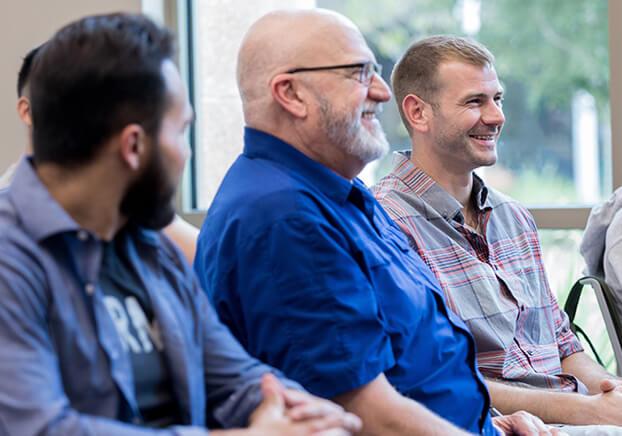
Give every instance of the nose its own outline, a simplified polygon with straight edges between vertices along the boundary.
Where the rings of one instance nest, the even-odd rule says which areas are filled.
[[[498,102],[494,101],[490,101],[486,106],[485,110],[482,114],[482,122],[487,125],[499,126],[503,125],[505,121],[505,117],[501,106]]]
[[[391,99],[391,91],[388,85],[382,78],[379,74],[375,73],[371,83],[368,89],[368,95],[370,99],[376,101],[381,102],[385,102]]]

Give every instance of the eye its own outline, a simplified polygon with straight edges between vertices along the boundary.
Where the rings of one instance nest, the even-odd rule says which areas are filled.
[[[496,102],[497,106],[501,107],[503,106],[504,98],[503,96],[497,96],[495,99],[495,104]]]
[[[352,69],[352,76],[355,77],[363,77],[364,75],[365,70],[364,66],[357,66]]]
[[[478,98],[473,98],[466,101],[466,104],[470,106],[473,106],[480,105],[482,102],[481,98],[477,97]]]

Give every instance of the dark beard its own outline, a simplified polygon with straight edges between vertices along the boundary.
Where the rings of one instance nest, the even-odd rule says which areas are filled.
[[[166,174],[159,151],[155,146],[153,155],[141,178],[132,184],[126,193],[120,205],[120,211],[128,220],[128,224],[155,230],[161,229],[170,223],[175,215],[175,209],[173,203],[175,188],[166,178]]]

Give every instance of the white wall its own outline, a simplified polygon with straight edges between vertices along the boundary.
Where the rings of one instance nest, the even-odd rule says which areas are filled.
[[[17,73],[21,64],[23,56],[32,48],[48,39],[52,34],[66,23],[86,15],[119,11],[140,12],[141,0],[20,0],[18,1],[5,1],[0,8],[0,51],[2,58],[0,65],[0,173],[4,171],[12,162],[18,158],[25,144],[26,138],[25,128],[21,124],[15,110]]]

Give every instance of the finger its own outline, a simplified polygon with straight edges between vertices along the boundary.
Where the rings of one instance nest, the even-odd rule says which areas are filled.
[[[285,406],[285,401],[283,395],[283,391],[282,387],[276,378],[271,374],[264,374],[261,381],[261,389],[263,397],[262,407],[271,407],[284,412]]]
[[[313,433],[312,436],[350,436],[351,434],[350,432],[340,429],[331,429],[329,430]]]
[[[354,433],[356,433],[362,430],[363,426],[362,420],[356,415],[349,413],[346,412],[345,417],[345,423],[344,427],[348,430]]]
[[[345,431],[349,434],[359,431],[362,426],[360,419],[349,413],[342,416],[328,416],[311,420],[304,423],[308,423],[312,433],[314,433],[331,430],[340,430]]]
[[[277,392],[278,390],[282,397],[283,396],[286,390],[282,384],[279,380],[274,374],[270,373],[265,373],[262,377],[262,384],[266,384],[267,385],[271,387],[269,388],[276,390]]]
[[[519,411],[512,415],[513,419],[511,429],[513,434],[521,435],[538,435],[542,434],[544,435],[548,434],[548,427],[538,418],[523,411]]]
[[[344,430],[353,433],[359,432],[363,426],[361,419],[357,416],[353,414],[345,412],[339,416],[327,416],[318,419],[323,420],[324,424],[329,425],[333,425],[338,426]]]
[[[600,388],[603,393],[609,392],[616,388],[617,384],[617,383],[610,379],[605,379],[600,382]]]
[[[284,394],[285,400],[287,405],[291,407],[296,405],[309,402],[312,398],[316,398],[304,392],[292,389],[285,389]]]
[[[278,383],[274,383],[271,377],[262,377],[261,384],[260,386],[263,398],[259,405],[252,414],[249,420],[252,424],[258,424],[262,422],[270,422],[276,419],[281,419],[284,417],[285,407],[281,389],[279,387]]]
[[[299,391],[292,389],[284,389],[284,395],[287,407],[292,407],[303,404],[318,403],[329,405],[334,408],[339,410],[343,410],[343,408],[337,404],[325,399],[318,397],[312,395],[303,391]]]
[[[342,408],[331,403],[314,401],[310,403],[304,403],[293,407],[287,410],[287,416],[296,421],[325,416],[326,415],[336,414],[340,415],[345,412]]]

